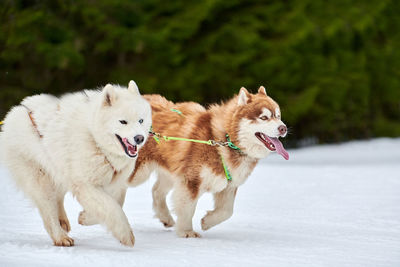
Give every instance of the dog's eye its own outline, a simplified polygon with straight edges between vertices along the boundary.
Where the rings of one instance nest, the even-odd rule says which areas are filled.
[[[127,121],[125,120],[120,120],[119,122],[122,124],[126,125],[127,123]]]
[[[145,121],[142,119],[140,119],[139,122],[141,124]]]
[[[260,119],[263,120],[268,120],[268,117],[264,115],[265,116],[261,116]]]

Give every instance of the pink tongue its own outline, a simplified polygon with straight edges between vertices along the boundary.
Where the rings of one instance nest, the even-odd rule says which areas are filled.
[[[276,148],[276,152],[282,156],[287,160],[289,159],[289,153],[287,152],[278,138],[270,138],[272,137],[268,138],[271,140],[275,147]]]
[[[130,144],[127,139],[128,138],[123,138],[123,141],[127,148],[130,154],[133,155],[137,152],[136,151],[135,147]]]
[[[136,153],[136,152],[135,148],[131,145],[130,145],[127,147],[130,153],[131,155],[132,153],[132,155]]]

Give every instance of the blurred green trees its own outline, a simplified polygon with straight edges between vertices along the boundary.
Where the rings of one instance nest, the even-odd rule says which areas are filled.
[[[266,86],[267,92],[281,104],[283,118],[293,131],[290,137],[294,145],[298,140],[310,137],[326,142],[378,136],[400,136],[400,2],[393,0],[352,1],[348,0],[328,1],[303,0],[269,1],[245,0],[164,1],[160,0],[93,0],[89,1],[67,0],[1,0],[0,5],[0,116],[3,117],[11,105],[18,103],[24,96],[42,92],[55,94],[95,87],[110,82],[126,85],[130,79],[136,80],[143,93],[159,93],[175,101],[190,100],[208,103],[230,98],[242,86],[254,91],[261,85]]]

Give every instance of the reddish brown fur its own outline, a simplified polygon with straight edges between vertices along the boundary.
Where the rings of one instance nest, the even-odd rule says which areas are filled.
[[[199,104],[192,102],[174,103],[158,95],[146,95],[145,98],[151,103],[153,114],[153,130],[165,136],[171,136],[204,140],[216,140],[225,141],[225,134],[228,133],[234,143],[238,144],[238,135],[240,119],[245,118],[253,120],[261,114],[263,108],[269,108],[273,114],[278,104],[262,92],[254,95],[246,92],[248,99],[247,105],[237,107],[238,96],[220,105],[213,105],[206,109]],[[163,141],[159,144],[151,137],[140,151],[134,172],[128,182],[133,183],[139,170],[147,163],[154,162],[166,169],[177,177],[183,177],[182,181],[187,187],[194,200],[198,195],[201,184],[200,171],[203,166],[209,167],[218,179],[225,176],[224,169],[221,162],[221,157],[218,148],[202,144],[183,141]],[[246,156],[240,154],[236,151],[228,148],[221,148],[229,151],[229,155],[226,159],[233,168],[240,166]],[[257,163],[256,159],[248,161],[249,175]],[[171,111],[172,108],[179,110],[183,115]],[[245,152],[247,148],[241,148]]]

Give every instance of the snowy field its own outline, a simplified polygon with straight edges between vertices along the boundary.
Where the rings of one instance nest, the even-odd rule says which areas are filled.
[[[281,156],[273,155],[260,163],[244,185],[239,189],[234,214],[231,219],[206,232],[200,230],[200,219],[212,206],[211,195],[202,196],[194,220],[194,228],[202,234],[202,239],[179,239],[172,230],[164,228],[153,216],[150,192],[154,179],[137,188],[129,189],[124,208],[136,236],[135,248],[124,248],[101,226],[83,227],[76,222],[81,207],[69,194],[66,199],[66,210],[72,226],[71,237],[75,239],[75,246],[70,248],[54,247],[43,227],[37,210],[15,188],[4,168],[0,168],[0,266],[160,266],[303,266],[400,267],[400,139],[378,139],[371,141],[353,142],[341,145],[322,146],[289,151],[291,159],[286,162]]]

